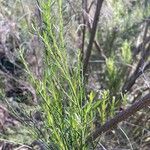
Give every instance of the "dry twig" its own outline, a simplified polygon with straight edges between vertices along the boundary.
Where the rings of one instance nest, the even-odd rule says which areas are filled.
[[[85,74],[86,71],[88,66],[89,60],[91,53],[94,40],[96,32],[97,26],[99,20],[100,12],[102,6],[103,0],[98,0],[100,1],[97,0],[97,4],[95,13],[94,18],[93,25],[92,23],[91,35],[89,40],[89,44],[88,45],[86,54],[83,66],[83,73]]]
[[[101,134],[106,132],[116,127],[119,122],[120,124],[120,122],[125,120],[129,117],[134,114],[138,111],[147,106],[150,105],[150,93],[148,94],[133,104],[128,108],[125,110],[119,113],[115,117],[108,121],[103,125],[98,128],[88,137],[86,142],[90,142],[93,141],[101,135]]]

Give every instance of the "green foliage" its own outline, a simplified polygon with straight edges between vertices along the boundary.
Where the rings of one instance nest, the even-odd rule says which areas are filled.
[[[75,65],[71,67],[68,63],[68,56],[66,52],[65,43],[63,39],[63,31],[62,8],[62,1],[60,0],[53,4],[50,0],[47,2],[41,2],[40,6],[42,11],[42,17],[44,25],[45,25],[42,33],[38,32],[44,44],[45,49],[44,56],[44,68],[43,77],[41,81],[37,81],[30,71],[22,55],[21,55],[26,67],[26,69],[30,76],[32,81],[36,88],[38,94],[42,101],[41,106],[44,113],[45,119],[43,129],[47,131],[48,129],[48,133],[44,132],[45,136],[41,137],[47,144],[55,149],[85,149],[88,147],[85,143],[87,137],[93,128],[93,120],[96,114],[98,108],[100,104],[100,101],[94,101],[95,95],[93,92],[91,92],[88,99],[86,98],[82,72],[82,65],[80,61],[80,53],[77,54],[77,61]],[[53,9],[54,10],[58,11],[59,15],[55,18],[52,14]],[[103,120],[106,120],[104,115],[102,115]],[[57,30],[54,28],[56,25],[57,22]],[[34,27],[37,31],[36,27]]]
[[[121,51],[122,49],[121,53],[123,62],[127,64],[130,64],[131,63],[132,55],[130,46],[129,42],[125,41],[122,46]]]
[[[107,75],[106,77],[108,81],[107,80],[108,87],[111,93],[116,93],[119,89],[121,81],[119,69],[116,65],[115,61],[113,57],[111,57],[107,59],[106,62],[106,75]]]
[[[21,53],[21,57],[31,78],[32,83],[35,85],[37,93],[42,101],[41,106],[42,112],[44,113],[45,119],[43,129],[48,132],[44,132],[44,137],[40,137],[47,145],[52,147],[55,149],[60,149],[64,150],[68,149],[86,149],[90,146],[85,143],[88,136],[95,128],[94,125],[94,120],[99,112],[100,123],[103,124],[107,119],[109,114],[107,112],[111,113],[111,117],[114,113],[115,103],[113,99],[112,104],[110,110],[108,109],[109,95],[109,91],[104,91],[101,99],[97,99],[95,92],[91,91],[87,99],[85,92],[86,93],[84,85],[84,79],[82,71],[82,64],[80,61],[80,53],[77,54],[77,60],[74,66],[70,66],[68,62],[69,57],[66,51],[65,45],[63,29],[62,8],[62,1],[60,0],[54,3],[49,0],[48,2],[41,2],[40,5],[42,12],[42,18],[44,25],[42,33],[38,32],[38,29],[34,26],[35,31],[38,33],[43,42],[45,48],[44,51],[44,69],[43,76],[42,80],[38,81],[36,79],[29,69],[27,64],[24,59]],[[116,68],[112,59],[109,59],[107,63],[108,65],[108,71],[110,78],[111,76],[115,77],[110,82],[114,82],[117,72]],[[53,10],[59,13],[59,16],[53,16]],[[53,27],[57,26],[57,30]],[[36,129],[34,132],[38,132]]]
[[[106,111],[109,99],[109,92],[108,91],[104,91],[103,96],[102,94],[102,99],[100,100],[101,102],[101,104],[99,108],[98,108],[100,117],[100,121],[102,125],[103,124],[106,122],[107,116],[107,109]]]

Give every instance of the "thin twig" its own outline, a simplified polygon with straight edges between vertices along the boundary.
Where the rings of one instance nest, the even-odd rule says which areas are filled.
[[[100,12],[102,5],[102,4],[104,0],[97,0],[97,4],[95,13],[94,20],[92,26],[91,35],[89,40],[89,44],[88,45],[86,54],[83,66],[83,73],[84,75],[86,71],[88,66],[89,60],[91,53],[94,40],[96,32],[97,26],[99,20]]]
[[[84,25],[82,31],[82,42],[81,55],[81,63],[83,61],[84,55],[84,51],[85,41],[86,27],[86,20],[84,15],[84,11],[82,15],[84,16],[82,16],[83,18],[83,23]],[[83,10],[87,11],[87,0],[82,0],[82,6]]]
[[[138,64],[134,72],[130,77],[125,83],[122,89],[122,92],[125,93],[131,89],[137,79],[143,72],[149,68],[150,68],[150,62],[149,62],[145,65],[144,66],[144,62],[150,55],[150,50],[149,52],[150,47],[150,43],[146,50],[142,50],[144,51]],[[142,72],[141,70],[142,67]]]
[[[94,0],[93,0],[90,5],[87,12],[89,13],[92,7],[95,2]]]

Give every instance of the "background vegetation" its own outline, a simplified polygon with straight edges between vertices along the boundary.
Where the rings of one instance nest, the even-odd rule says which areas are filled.
[[[150,99],[150,44],[150,0],[87,0],[45,0],[41,1],[13,0],[4,1],[0,0],[0,71],[1,83],[0,116],[0,149],[39,149],[44,150],[50,149],[59,150],[110,149],[115,150],[129,149],[133,150],[140,149],[148,150],[150,146],[150,122],[149,117],[150,113],[149,109]]]

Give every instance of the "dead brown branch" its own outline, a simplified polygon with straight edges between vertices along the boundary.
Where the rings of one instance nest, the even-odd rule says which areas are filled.
[[[146,45],[149,41],[149,36],[147,40],[147,37],[148,31],[150,23],[149,19],[146,23],[146,24],[143,37],[143,42],[144,43],[140,44],[140,50],[137,51],[141,51],[141,59],[140,59],[136,68],[134,72],[125,83],[122,89],[122,92],[125,93],[130,90],[139,76],[146,70],[150,67],[150,62],[146,63],[146,61],[150,55],[150,43],[146,49]]]
[[[95,130],[87,139],[87,142],[89,142],[93,141],[101,135],[101,134],[106,132],[116,127],[119,122],[120,124],[120,122],[125,120],[132,115],[133,115],[138,111],[147,106],[150,105],[150,93],[148,94],[142,98],[138,100],[128,108],[125,110],[119,113],[115,117],[108,121],[103,125]]]
[[[149,46],[148,45],[147,49],[143,50],[143,52],[140,60],[139,61],[137,66],[134,72],[125,83],[122,89],[122,92],[125,93],[130,90],[139,76],[145,71],[150,68],[150,62],[148,62],[146,63],[147,58],[150,56],[150,43]]]
[[[83,73],[85,74],[86,71],[88,66],[89,60],[91,53],[94,40],[96,32],[97,26],[99,20],[100,12],[102,6],[103,0],[99,0],[98,2],[97,0],[96,12],[95,10],[94,20],[92,25],[91,34],[89,41],[89,43],[87,49],[85,58],[83,66]]]

